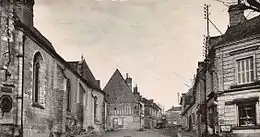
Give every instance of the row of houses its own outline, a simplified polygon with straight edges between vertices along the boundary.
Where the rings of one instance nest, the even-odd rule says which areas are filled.
[[[132,85],[130,77],[124,80],[118,69],[114,74],[111,79],[103,90],[100,87],[100,81],[95,78],[83,56],[79,61],[66,61],[56,52],[54,46],[34,27],[33,20],[33,14],[34,0],[0,0],[0,7],[0,67],[0,132],[1,136],[15,136],[36,137],[62,136],[72,134],[80,134],[83,130],[94,129],[95,132],[103,132],[108,128],[121,128],[136,129],[141,127],[147,123],[151,124],[152,118],[157,118],[160,108],[151,100],[145,100],[138,91],[137,87],[134,88],[134,92],[132,92]]]
[[[180,104],[182,105],[181,114],[182,124],[183,128],[200,136],[208,136],[213,134],[220,135],[231,135],[239,137],[253,137],[260,136],[260,111],[259,107],[260,87],[260,15],[248,20],[244,15],[244,5],[240,3],[229,6],[229,24],[227,31],[222,35],[209,38],[208,48],[209,48],[205,61],[198,62],[198,66],[193,85],[188,92],[182,94]]]

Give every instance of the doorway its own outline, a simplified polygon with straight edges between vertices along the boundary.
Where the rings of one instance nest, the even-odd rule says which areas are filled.
[[[113,121],[113,128],[116,129],[118,128],[118,118],[114,118]]]

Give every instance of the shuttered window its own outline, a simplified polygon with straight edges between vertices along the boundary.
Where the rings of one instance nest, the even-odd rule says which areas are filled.
[[[240,84],[246,83],[254,81],[254,66],[253,57],[250,57],[248,58],[237,60],[237,82]]]

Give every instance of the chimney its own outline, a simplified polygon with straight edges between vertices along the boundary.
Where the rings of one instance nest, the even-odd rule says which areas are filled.
[[[139,92],[138,93],[138,89],[137,85],[132,89],[134,90],[133,93],[137,100],[140,101],[141,100],[141,96]]]
[[[132,92],[132,78],[128,76],[128,73],[126,73],[126,80],[125,81],[131,90]]]
[[[134,90],[134,94],[137,94],[138,93],[138,89],[137,85],[136,85],[133,90]]]
[[[247,20],[245,16],[244,15],[245,5],[241,4],[235,4],[237,5],[233,5],[229,6],[229,11],[228,9],[229,15],[229,22],[230,26],[234,26],[239,24]]]

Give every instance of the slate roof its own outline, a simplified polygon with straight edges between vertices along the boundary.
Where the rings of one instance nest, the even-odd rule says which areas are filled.
[[[55,50],[51,43],[35,28],[33,27],[29,27],[22,22],[18,19],[16,20],[14,20],[14,25],[15,29],[22,31],[25,35],[34,40],[35,40],[38,45],[39,46],[46,51],[53,57],[59,61],[71,71],[79,78],[88,86],[91,88],[96,90],[103,94],[105,94],[101,89],[93,84],[87,80],[86,80],[79,75],[78,72],[73,69],[70,64],[61,57]]]
[[[15,26],[18,26],[24,28],[22,29],[27,29],[26,31],[28,34],[36,39],[37,39],[38,42],[46,46],[52,50],[55,51],[55,50],[51,42],[44,36],[43,36],[39,30],[33,26],[29,27],[31,26],[28,26],[21,22],[21,21],[17,15],[15,14],[13,14],[14,18],[15,18],[14,23]],[[29,1],[32,2],[33,2],[34,5],[34,1],[33,0]]]
[[[181,107],[174,107],[173,105],[173,107],[166,111],[166,112],[175,111],[181,111]]]
[[[125,80],[122,75],[118,69],[116,69],[112,76],[106,85],[103,90],[106,94],[106,99],[108,103],[138,103],[138,102],[130,88],[125,81]]]
[[[68,62],[75,71],[77,71],[79,66],[79,63],[83,63],[83,73],[82,77],[92,83],[98,87],[99,87],[99,83],[98,85],[97,81],[94,76],[86,61],[85,62],[85,58],[82,62],[78,61],[70,61]]]
[[[210,40],[211,45],[217,45],[224,44],[237,41],[246,38],[253,36],[258,35],[260,34],[260,16],[257,16],[249,20],[247,20],[239,24],[229,27],[223,35],[215,37],[211,37]]]

